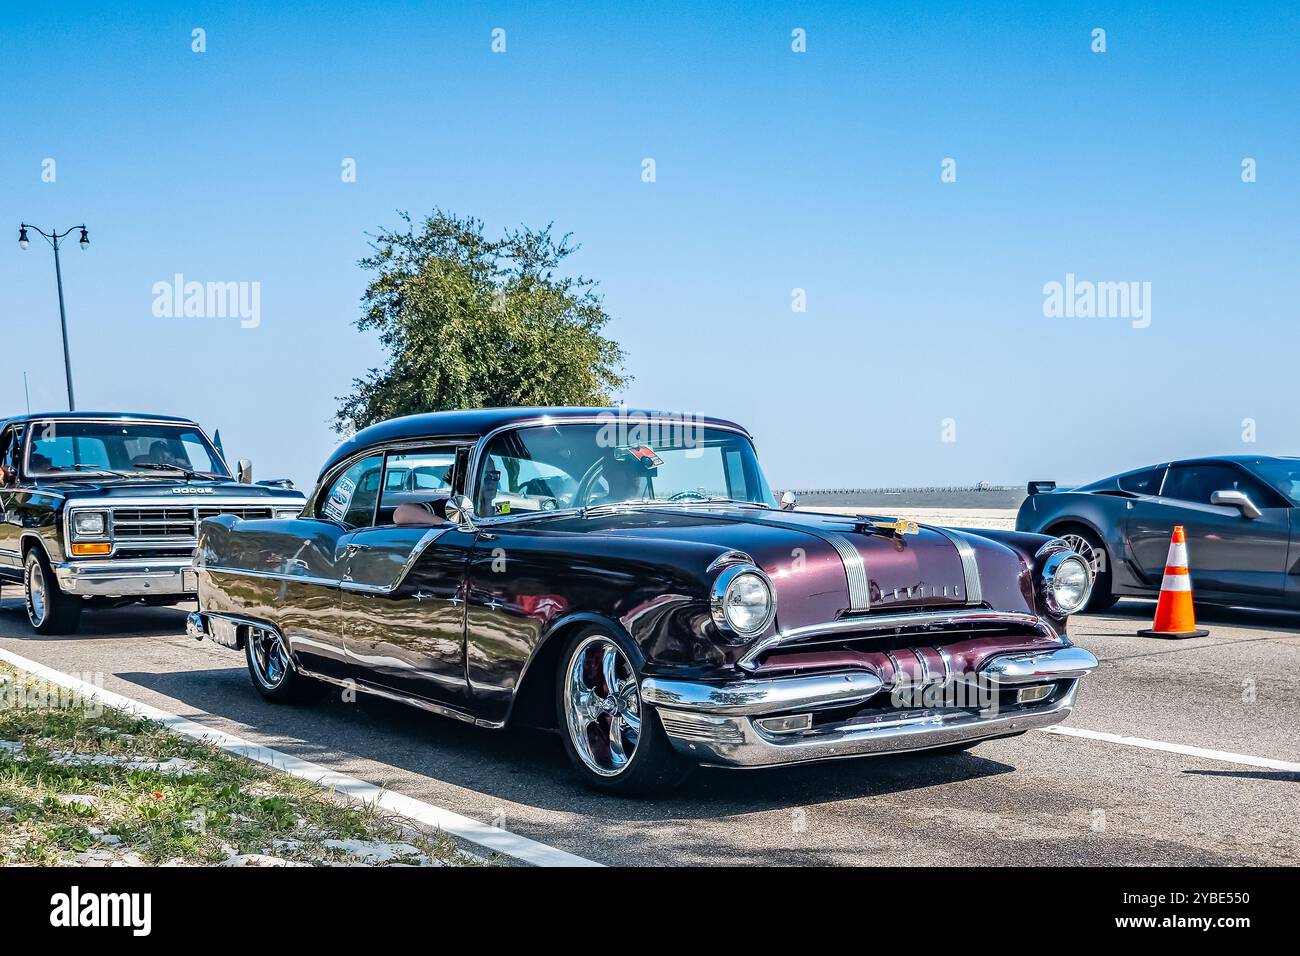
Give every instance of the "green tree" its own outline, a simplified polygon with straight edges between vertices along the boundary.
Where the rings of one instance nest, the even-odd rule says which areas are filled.
[[[364,313],[355,323],[360,330],[376,330],[390,357],[387,365],[353,381],[353,392],[340,398],[334,425],[342,433],[400,415],[461,408],[538,405],[609,405],[612,394],[626,386],[621,348],[600,333],[610,319],[590,278],[560,276],[559,267],[576,250],[567,234],[557,238],[551,228],[507,230],[499,240],[486,237],[482,221],[435,210],[417,226],[408,214],[400,214],[404,226],[371,237],[372,254],[358,263],[373,275],[362,299]]]

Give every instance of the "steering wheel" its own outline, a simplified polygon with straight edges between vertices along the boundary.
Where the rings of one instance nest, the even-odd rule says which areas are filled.
[[[688,500],[708,500],[710,496],[702,492],[691,490],[684,490],[669,496],[667,500],[671,501]]]

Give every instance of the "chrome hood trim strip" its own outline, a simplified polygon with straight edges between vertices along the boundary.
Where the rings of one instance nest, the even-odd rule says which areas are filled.
[[[974,548],[964,535],[951,529],[927,525],[926,528],[941,534],[953,544],[959,555],[962,565],[966,594],[966,605],[978,605],[983,603],[982,588],[978,564]]]

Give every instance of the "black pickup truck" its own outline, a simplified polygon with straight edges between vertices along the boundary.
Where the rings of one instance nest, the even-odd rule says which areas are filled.
[[[121,413],[59,412],[0,419],[0,592],[6,583],[21,584],[30,624],[41,635],[75,632],[83,608],[119,606],[132,603],[170,604],[194,596],[198,584],[192,559],[199,525],[203,519],[227,514],[249,519],[296,517],[306,498],[287,481],[252,483],[250,463],[239,462],[239,476],[233,475],[218,447],[194,421],[166,416]]]

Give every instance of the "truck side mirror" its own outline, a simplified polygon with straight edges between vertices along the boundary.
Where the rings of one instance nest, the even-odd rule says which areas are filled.
[[[792,511],[796,506],[797,498],[791,490],[783,491],[780,497],[780,509],[784,511]]]
[[[248,484],[253,484],[253,463],[248,459],[239,459],[237,467],[238,472],[237,479],[239,483]]]

